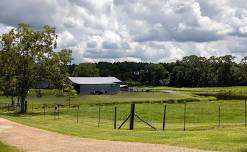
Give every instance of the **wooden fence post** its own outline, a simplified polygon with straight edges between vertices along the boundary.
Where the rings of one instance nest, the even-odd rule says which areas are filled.
[[[218,127],[222,126],[221,125],[221,105],[219,103],[218,108]]]
[[[117,123],[117,107],[114,107],[114,129],[116,129]]]
[[[187,109],[186,104],[186,100],[184,103],[184,132],[186,129],[186,107]]]
[[[163,121],[163,132],[165,130],[166,122],[166,107],[167,109],[166,104],[164,108]]]
[[[130,119],[130,123],[129,130],[133,130],[134,128],[134,124],[135,110],[135,104],[131,104],[131,108]]]
[[[98,129],[100,125],[101,113],[101,106],[99,104],[98,115]]]
[[[44,118],[45,120],[46,110],[46,106],[44,105],[43,109],[44,107],[44,112],[43,115],[44,113]]]
[[[54,109],[54,120],[56,120],[56,110],[57,108],[55,104]]]
[[[34,108],[33,105],[34,107],[33,103],[33,99],[32,101],[32,113]]]
[[[247,126],[247,99],[245,99],[245,129]]]
[[[79,121],[78,116],[79,118],[79,109],[80,105],[78,105],[77,110],[77,125]]]
[[[57,116],[58,114],[58,119],[59,121],[60,109],[59,110],[60,106],[58,105],[58,111]]]

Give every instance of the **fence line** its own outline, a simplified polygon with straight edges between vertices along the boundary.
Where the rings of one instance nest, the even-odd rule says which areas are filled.
[[[217,127],[229,127],[242,126],[247,128],[247,100],[244,100],[244,103],[241,101],[234,103],[229,103],[225,102],[220,104],[216,102],[200,103],[186,103],[186,102],[178,104],[165,104],[161,103],[159,104],[155,103],[145,104],[136,104],[136,113],[144,120],[149,124],[160,130],[183,130],[208,129]],[[111,128],[115,129],[120,127],[116,125],[124,121],[123,120],[127,118],[130,111],[130,104],[112,105],[108,106],[102,105],[73,105],[69,109],[68,105],[54,104],[34,104],[27,107],[33,110],[28,110],[29,113],[34,113],[34,116],[43,116],[43,121],[48,121],[52,119],[59,121],[71,119],[78,124],[84,125],[88,124],[91,125],[96,123],[96,126],[102,128]],[[0,106],[0,113],[5,114],[17,113],[19,110],[19,105],[13,105],[5,103],[1,103]],[[131,119],[133,120],[129,127],[133,129],[135,123],[135,129],[150,129],[141,123],[137,122],[134,123],[135,119]],[[129,125],[122,126],[128,128]],[[93,124],[92,120],[96,120]]]

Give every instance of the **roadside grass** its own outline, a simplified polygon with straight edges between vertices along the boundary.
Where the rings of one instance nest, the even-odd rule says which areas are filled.
[[[21,151],[15,148],[4,144],[0,142],[0,152],[21,152]]]
[[[30,112],[24,115],[19,115],[8,113],[2,113],[2,117],[24,124],[52,131],[74,136],[107,140],[112,140],[161,144],[167,144],[171,145],[210,150],[230,151],[243,152],[247,150],[247,130],[244,126],[245,119],[244,112],[244,101],[240,100],[216,101],[203,100],[199,102],[191,102],[187,103],[186,123],[186,131],[183,131],[183,123],[184,103],[167,103],[166,130],[162,132],[162,126],[163,112],[165,104],[163,103],[154,103],[136,104],[136,113],[142,118],[157,128],[157,132],[136,118],[135,127],[135,131],[129,131],[128,129],[129,121],[120,129],[113,130],[114,107],[117,106],[117,127],[121,124],[128,115],[130,111],[130,104],[124,104],[106,105],[104,106],[84,104],[81,105],[78,113],[79,119],[79,124],[76,123],[77,110],[75,107],[64,107],[60,109],[60,114],[59,119],[54,120],[54,108],[51,107],[46,109],[45,116],[42,107],[36,107],[33,112]],[[221,105],[221,126],[218,128],[218,106]],[[100,122],[98,128],[99,116],[99,106],[101,111],[100,116]]]

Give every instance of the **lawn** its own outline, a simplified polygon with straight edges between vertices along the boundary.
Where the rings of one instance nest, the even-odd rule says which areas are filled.
[[[1,116],[14,121],[40,128],[65,134],[81,137],[109,140],[115,140],[135,142],[140,142],[164,144],[211,150],[232,151],[247,151],[247,130],[244,126],[245,118],[244,111],[245,113],[244,101],[240,100],[218,101],[211,101],[206,98],[204,100],[186,103],[187,110],[186,117],[186,131],[183,131],[184,111],[184,103],[175,102],[173,103],[150,103],[136,104],[136,113],[142,118],[158,129],[156,131],[136,119],[134,132],[128,130],[129,121],[124,125],[122,129],[113,130],[114,107],[117,106],[117,127],[121,124],[128,115],[130,110],[130,104],[124,104],[106,105],[102,106],[90,104],[81,104],[78,114],[79,118],[79,122],[77,125],[77,108],[68,106],[60,108],[60,113],[59,120],[54,120],[54,108],[51,107],[47,108],[44,116],[44,110],[38,104],[33,110],[33,112],[23,115],[4,113]],[[166,130],[162,131],[163,112],[165,104],[167,105]],[[221,123],[218,127],[218,108],[221,104]],[[152,93],[148,94],[144,93],[143,95],[152,97]],[[99,98],[100,96],[90,96],[87,98]],[[41,101],[42,98],[37,98],[35,102]],[[99,107],[100,109],[100,124],[99,121]],[[123,94],[119,94],[118,96],[123,96]],[[44,99],[49,99],[49,96]],[[84,98],[83,103],[86,102]]]
[[[6,145],[0,142],[0,152],[20,152],[22,151],[18,150],[17,149]]]

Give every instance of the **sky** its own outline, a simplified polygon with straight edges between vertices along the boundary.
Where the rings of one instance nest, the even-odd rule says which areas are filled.
[[[16,26],[19,22],[26,22],[30,24],[33,29],[40,29],[45,25],[55,26],[58,37],[58,49],[67,48],[72,49],[73,53],[74,63],[106,61],[110,62],[123,61],[146,62],[171,62],[182,58],[189,55],[195,55],[207,57],[214,56],[220,56],[228,54],[234,55],[239,59],[247,55],[247,5],[246,0],[1,0],[0,9],[0,34],[4,33]]]

